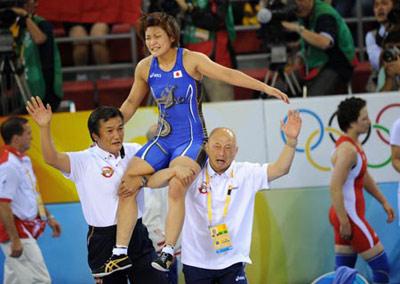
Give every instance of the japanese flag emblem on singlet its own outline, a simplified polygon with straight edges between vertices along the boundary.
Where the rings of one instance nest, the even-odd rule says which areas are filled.
[[[182,71],[180,70],[176,70],[178,71],[174,71],[173,76],[175,78],[181,78],[182,76]]]

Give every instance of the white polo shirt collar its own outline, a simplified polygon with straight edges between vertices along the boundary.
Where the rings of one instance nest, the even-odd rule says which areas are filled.
[[[222,174],[218,174],[211,166],[208,158],[207,163],[207,170],[210,177],[211,178],[215,177],[216,176],[228,178],[230,178],[230,174],[234,168],[235,161],[233,160],[231,164]]]
[[[121,156],[119,153],[118,157],[115,157],[115,155],[109,152],[104,150],[97,145],[93,146],[92,151],[93,151],[103,159],[104,161],[109,162],[117,163],[121,160]]]

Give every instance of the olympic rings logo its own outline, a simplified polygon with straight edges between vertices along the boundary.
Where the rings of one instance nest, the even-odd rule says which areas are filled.
[[[336,116],[336,112],[332,114],[328,122],[328,126],[325,127],[320,117],[314,112],[308,109],[299,108],[297,111],[303,114],[310,116],[316,120],[319,128],[311,132],[311,133],[306,139],[303,147],[296,147],[296,152],[304,153],[308,162],[317,170],[327,172],[331,170],[331,167],[322,165],[313,158],[311,154],[322,142],[327,132],[331,141],[335,144],[336,140],[334,135],[339,136],[343,134],[339,129],[332,127],[333,121]],[[393,103],[382,108],[378,113],[374,123],[371,126],[362,142],[363,145],[367,142],[371,135],[371,128],[374,129],[379,139],[385,144],[389,146],[390,144],[389,140],[381,133],[383,132],[388,136],[391,134],[388,128],[380,124],[383,115],[387,110],[400,107],[400,103]],[[389,153],[389,157],[383,160],[382,162],[373,164],[368,162],[368,167],[373,168],[383,168],[391,162],[391,157]],[[286,138],[283,131],[281,129],[281,137],[284,143],[286,143]],[[285,124],[288,118],[286,114],[284,118]]]

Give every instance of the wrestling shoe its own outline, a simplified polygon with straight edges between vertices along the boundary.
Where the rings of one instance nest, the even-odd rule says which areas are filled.
[[[174,259],[173,255],[170,254],[162,251],[158,258],[151,263],[152,267],[160,271],[167,272],[169,271],[169,269],[173,263]]]
[[[132,262],[126,254],[121,254],[123,255],[113,255],[100,267],[96,269],[92,270],[92,275],[95,277],[103,277],[111,274],[117,271],[124,270],[132,266]]]

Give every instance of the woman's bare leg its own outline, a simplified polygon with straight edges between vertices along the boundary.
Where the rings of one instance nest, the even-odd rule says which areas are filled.
[[[159,258],[152,263],[152,266],[157,269],[163,271],[168,271],[170,266],[173,262],[173,250],[182,230],[185,214],[185,195],[189,185],[186,185],[176,177],[174,177],[169,181],[168,196],[168,209],[165,227],[165,231],[166,245],[163,249]],[[170,163],[170,168],[177,166],[190,168],[193,172],[197,176],[201,169],[198,163],[187,157],[178,157]]]

